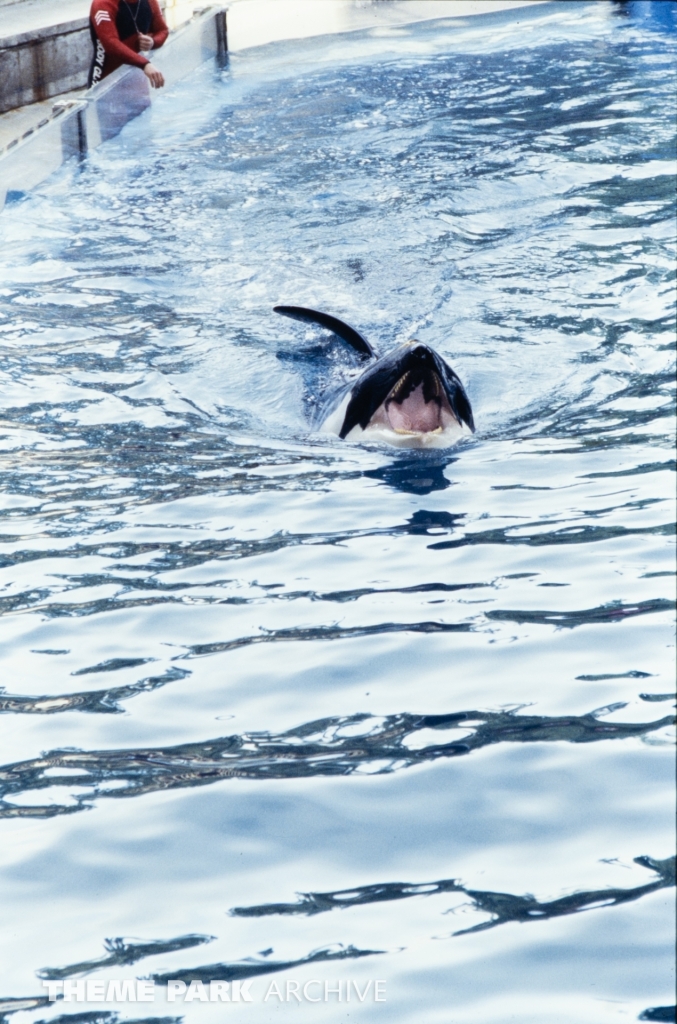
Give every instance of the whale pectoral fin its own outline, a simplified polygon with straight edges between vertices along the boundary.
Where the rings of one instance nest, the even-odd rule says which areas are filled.
[[[274,307],[274,311],[294,319],[305,322],[316,323],[334,333],[349,345],[364,358],[373,358],[376,354],[372,347],[364,337],[356,330],[336,317],[319,311],[297,306],[279,305]]]

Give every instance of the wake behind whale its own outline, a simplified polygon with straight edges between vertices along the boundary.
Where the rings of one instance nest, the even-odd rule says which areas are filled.
[[[325,411],[320,429],[349,441],[382,441],[398,447],[421,448],[438,448],[449,447],[475,430],[471,405],[461,381],[444,359],[428,345],[412,340],[379,358],[370,343],[355,329],[332,315],[299,306],[277,305],[274,311],[297,320],[318,324],[331,331],[348,344],[360,359],[371,363],[355,382],[347,386],[338,396],[331,409]]]

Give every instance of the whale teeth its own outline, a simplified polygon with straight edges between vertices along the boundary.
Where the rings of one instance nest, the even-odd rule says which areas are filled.
[[[386,405],[392,401],[398,401],[400,395],[404,389],[411,375],[410,371],[407,371],[398,381],[392,389],[386,400]],[[406,393],[403,397],[406,397]]]
[[[420,372],[408,370],[397,382],[391,390],[385,401],[386,408],[392,401],[401,405],[417,387],[423,385],[423,395],[425,403],[434,402],[441,406],[444,396],[443,386],[437,373],[429,371]]]
[[[443,428],[440,426],[432,430],[425,431],[415,430],[411,430],[400,428],[391,428],[395,434],[400,435],[414,436],[419,437],[423,434],[430,435],[439,435],[443,433]]]

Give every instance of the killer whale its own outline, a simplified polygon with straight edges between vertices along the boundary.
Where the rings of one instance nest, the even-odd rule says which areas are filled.
[[[472,409],[463,385],[454,371],[433,348],[417,341],[410,341],[380,357],[361,333],[333,315],[300,306],[276,305],[273,311],[297,320],[317,324],[334,333],[349,345],[361,361],[370,363],[356,381],[346,387],[322,422],[320,430],[338,435],[341,439],[351,441],[365,440],[382,441],[400,447],[447,447],[475,431]]]

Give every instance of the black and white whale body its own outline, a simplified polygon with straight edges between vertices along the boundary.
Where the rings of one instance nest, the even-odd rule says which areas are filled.
[[[338,403],[325,418],[321,429],[349,441],[382,441],[399,447],[422,448],[449,447],[475,430],[471,406],[461,381],[448,364],[429,346],[412,340],[380,358],[369,343],[358,331],[332,315],[298,306],[277,305],[274,311],[297,320],[318,324],[336,334],[349,345],[363,361],[369,360],[370,364],[356,381],[343,393]]]

